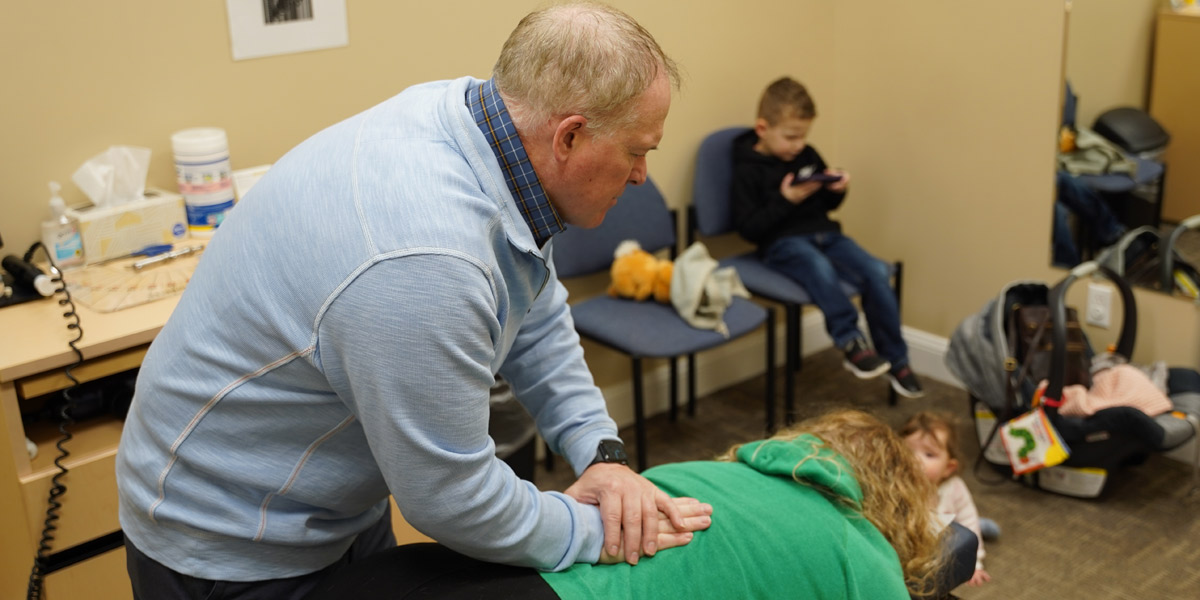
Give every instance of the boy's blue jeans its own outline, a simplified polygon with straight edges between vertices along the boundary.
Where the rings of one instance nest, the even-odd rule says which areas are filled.
[[[901,335],[898,305],[890,281],[889,265],[866,252],[850,238],[840,233],[827,232],[784,237],[767,246],[763,254],[766,265],[782,272],[805,288],[824,315],[827,331],[837,347],[841,348],[861,334],[857,328],[858,310],[840,287],[839,279],[845,280],[861,290],[861,304],[876,351],[897,370],[908,364],[907,346]]]

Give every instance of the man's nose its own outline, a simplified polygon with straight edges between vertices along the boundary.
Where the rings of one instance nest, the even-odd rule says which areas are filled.
[[[635,162],[633,169],[631,170],[628,182],[633,185],[641,185],[647,180],[647,163],[645,157],[638,157]]]

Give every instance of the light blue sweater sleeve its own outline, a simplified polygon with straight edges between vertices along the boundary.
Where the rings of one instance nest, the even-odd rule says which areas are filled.
[[[336,391],[360,420],[373,455],[405,519],[420,531],[459,552],[485,560],[552,570],[597,560],[603,533],[598,510],[555,492],[540,492],[530,483],[519,479],[497,456],[487,432],[489,390],[494,381],[491,367],[501,335],[494,282],[485,265],[471,257],[442,250],[407,251],[364,265],[319,318],[315,358]],[[557,285],[542,294],[549,297],[532,311],[510,357],[514,380],[543,428],[564,436],[564,445],[575,450],[609,432],[594,426],[596,408],[587,397],[575,408],[568,397],[590,379],[580,352],[563,352],[570,343],[570,321],[563,322],[565,306]],[[583,411],[575,422],[567,415],[577,407]]]
[[[535,418],[540,432],[553,451],[567,458],[578,477],[595,456],[599,442],[604,439],[619,439],[615,422],[609,417],[606,404],[585,363],[579,337],[575,330],[567,302],[567,290],[554,276],[534,305],[509,353],[501,372],[513,387],[515,395]]]

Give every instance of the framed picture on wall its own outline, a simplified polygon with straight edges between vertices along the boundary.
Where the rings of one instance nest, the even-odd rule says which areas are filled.
[[[348,32],[345,0],[226,0],[230,29],[233,60],[239,60],[344,46],[348,45]]]

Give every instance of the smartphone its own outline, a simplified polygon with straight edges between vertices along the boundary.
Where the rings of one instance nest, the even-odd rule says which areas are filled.
[[[826,183],[839,181],[842,179],[842,175],[838,174],[820,173],[809,173],[803,176],[799,175],[793,180],[792,185],[796,185],[813,181]]]

